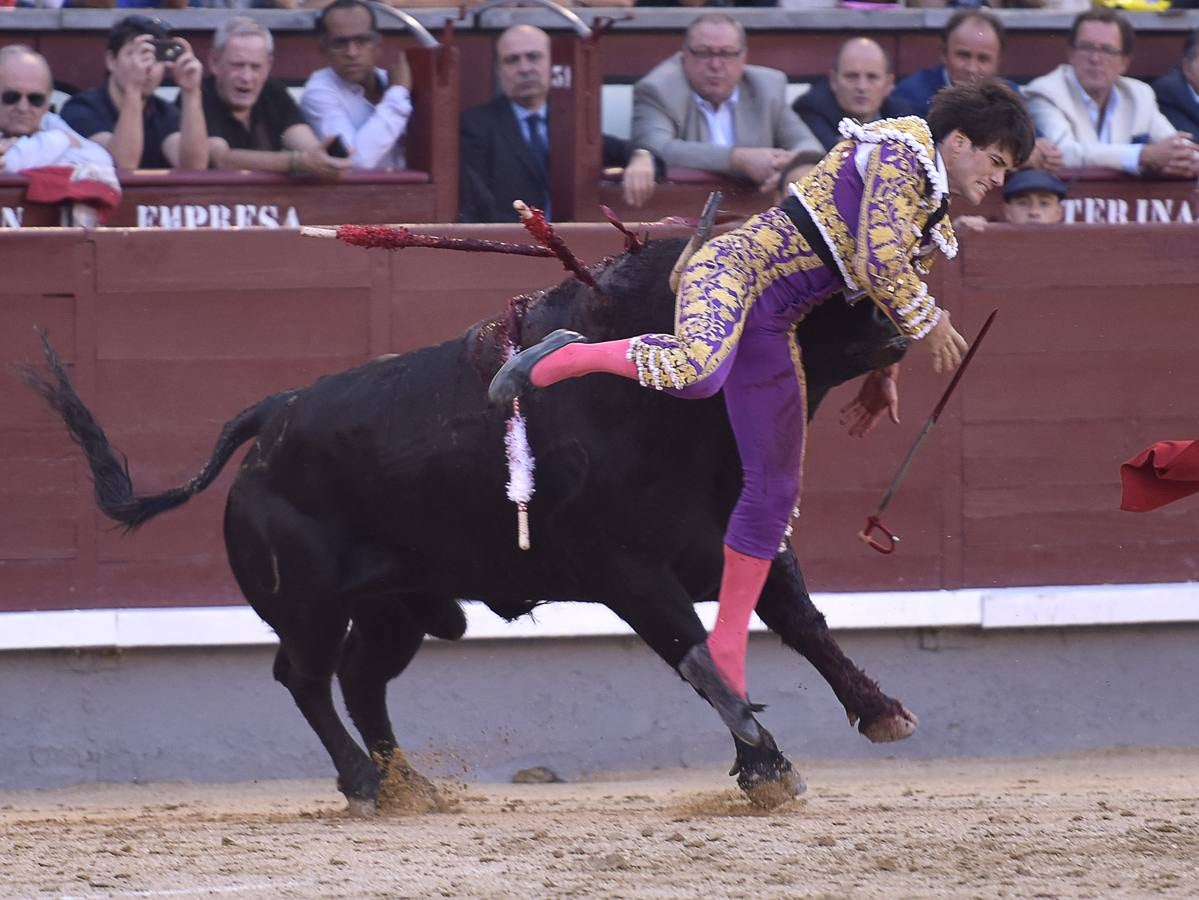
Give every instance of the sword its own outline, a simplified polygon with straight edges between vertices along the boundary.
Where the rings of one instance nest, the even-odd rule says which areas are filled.
[[[919,449],[944,409],[998,313],[996,308],[988,316],[974,341],[903,461],[874,512],[867,519],[863,530],[858,533],[859,538],[880,553],[888,554],[893,553],[900,538],[882,523],[881,516],[891,501]],[[875,531],[881,532],[889,542],[885,545],[871,535]]]

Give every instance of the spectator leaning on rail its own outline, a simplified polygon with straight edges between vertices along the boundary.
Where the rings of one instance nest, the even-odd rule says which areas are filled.
[[[785,101],[786,76],[778,70],[746,64],[747,48],[744,27],[725,13],[704,13],[694,20],[686,30],[682,50],[657,66],[634,86],[632,138],[637,146],[646,147],[664,159],[667,165],[690,167],[749,179],[768,192],[772,190],[783,166],[799,150],[823,148]]]
[[[53,84],[51,71],[44,57],[25,45],[11,45],[0,48],[0,168],[9,174],[43,166],[84,164],[111,170],[112,158],[104,148],[78,134],[59,116],[49,110]]]
[[[1160,110],[1175,128],[1194,137],[1199,136],[1199,27],[1189,33],[1183,46],[1182,59],[1179,66],[1157,80],[1153,86]]]
[[[890,60],[881,46],[869,37],[855,37],[844,42],[839,49],[827,78],[815,82],[807,93],[798,98],[792,107],[827,151],[842,140],[838,127],[841,120],[848,117],[865,124],[880,118],[893,118],[911,114],[912,108],[908,102],[892,95],[894,76]]]
[[[374,10],[363,0],[334,0],[316,19],[315,30],[329,66],[313,73],[305,83],[300,109],[319,138],[339,137],[349,152],[352,165],[355,169],[405,168],[403,139],[412,111],[410,70],[403,52],[396,54],[394,63],[386,70],[376,65],[381,53],[381,39]]]
[[[108,150],[78,134],[59,116],[49,110],[53,81],[49,66],[44,57],[22,44],[0,48],[0,172],[24,174],[30,179],[24,195],[27,201],[63,205],[69,215],[63,223],[91,227],[119,205],[121,192]]]
[[[350,160],[331,157],[324,151],[333,138],[320,141],[306,122],[283,82],[269,77],[273,56],[273,40],[269,31],[261,24],[245,16],[233,16],[224,20],[215,30],[209,66],[212,75],[203,81],[203,105],[209,138],[210,167],[220,169],[245,169],[297,174],[305,173],[331,179],[339,177],[350,168]]]
[[[1091,9],[1076,16],[1069,34],[1068,63],[1029,83],[1024,90],[1037,130],[1055,142],[1061,149],[1066,167],[1098,167],[1171,176],[1194,177],[1199,174],[1199,150],[1188,135],[1177,131],[1158,108],[1152,89],[1147,84],[1125,77],[1134,44],[1134,32],[1126,18],[1111,9]]]
[[[934,95],[945,86],[978,83],[986,79],[1000,78],[998,72],[1006,33],[1001,20],[991,12],[975,8],[960,9],[950,17],[942,31],[942,64],[907,76],[898,83],[892,93],[892,98],[908,102],[917,116],[926,116]],[[1040,135],[1026,166],[1054,170],[1062,165],[1061,152],[1051,140]],[[1014,90],[1020,90],[1011,80],[1001,79]]]
[[[545,31],[530,25],[515,25],[503,31],[496,42],[497,73],[501,94],[489,101],[463,111],[460,118],[460,220],[470,222],[504,222],[518,219],[511,205],[518,198],[551,214],[549,192],[550,153],[547,108],[550,79],[550,40]],[[603,167],[623,167],[622,187],[625,201],[634,206],[642,205],[653,194],[656,171],[662,167],[652,154],[620,138],[603,135],[602,158]]]
[[[160,168],[207,169],[209,151],[201,95],[202,66],[185,40],[170,37],[170,28],[160,19],[133,14],[115,23],[110,30],[105,58],[108,76],[104,85],[75,94],[63,107],[62,116],[73,129],[108,149],[118,169]],[[154,94],[169,70],[179,88],[179,106],[172,105]],[[173,40],[182,51],[173,62],[156,61],[154,41]]]
[[[1023,169],[1011,174],[1003,186],[1004,218],[1007,223],[1019,225],[1037,225],[1062,223],[1065,213],[1063,202],[1068,192],[1067,185],[1053,173],[1034,169]],[[989,225],[984,216],[964,215],[953,218],[954,227],[960,230],[983,231]]]

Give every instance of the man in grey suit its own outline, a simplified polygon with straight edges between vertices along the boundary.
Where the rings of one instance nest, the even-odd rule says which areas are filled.
[[[669,165],[694,168],[746,178],[770,191],[780,171],[798,150],[822,150],[821,145],[785,101],[786,76],[779,70],[745,64],[747,51],[744,28],[738,21],[722,13],[705,13],[692,22],[685,33],[682,50],[656,67],[634,86],[632,143],[655,153]]]

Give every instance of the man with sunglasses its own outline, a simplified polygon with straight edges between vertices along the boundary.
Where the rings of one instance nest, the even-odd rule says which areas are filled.
[[[1174,177],[1199,177],[1199,150],[1189,134],[1178,131],[1160,111],[1151,87],[1126,76],[1133,48],[1134,30],[1126,18],[1114,10],[1100,8],[1083,12],[1075,18],[1069,34],[1068,63],[1026,85],[1024,90],[1037,130],[1059,146],[1065,167],[1097,167]]]
[[[778,70],[746,64],[747,51],[744,27],[735,19],[723,13],[704,13],[692,22],[685,33],[682,50],[656,67],[634,86],[632,142],[660,156],[666,164],[737,176],[753,182],[767,192],[773,190],[779,173],[796,152],[823,148],[785,100],[786,75]]]
[[[152,169],[175,168],[202,170],[208,167],[207,133],[201,97],[202,66],[187,42],[170,34],[170,28],[161,19],[133,14],[115,23],[110,30],[105,58],[108,75],[105,85],[78,93],[64,105],[62,116],[75,130],[108,149],[119,169]],[[173,105],[155,94],[168,71],[179,88],[179,106]],[[156,48],[161,45],[178,54],[171,62],[157,59]]]
[[[402,140],[412,111],[410,71],[404,54],[399,52],[389,70],[376,65],[381,55],[381,40],[374,11],[362,0],[335,0],[316,18],[315,29],[321,48],[329,66],[313,73],[305,85],[300,105],[305,117],[320,139],[339,136],[355,169],[405,168],[405,160]]]
[[[44,57],[25,45],[10,45],[0,48],[0,171],[14,173],[43,166],[87,164],[103,168],[111,175],[112,159],[104,148],[78,134],[58,115],[50,111],[50,98],[53,87],[51,71]]]

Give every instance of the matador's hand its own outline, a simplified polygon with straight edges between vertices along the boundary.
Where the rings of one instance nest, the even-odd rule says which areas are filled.
[[[964,338],[950,325],[950,313],[942,308],[938,323],[924,336],[923,341],[933,355],[934,372],[953,371],[960,364],[964,354],[968,349],[968,345]]]
[[[891,421],[898,425],[898,396],[897,379],[899,368],[898,363],[866,374],[856,399],[840,409],[840,421],[850,436],[861,437],[869,433],[881,419],[884,413],[888,414]]]

